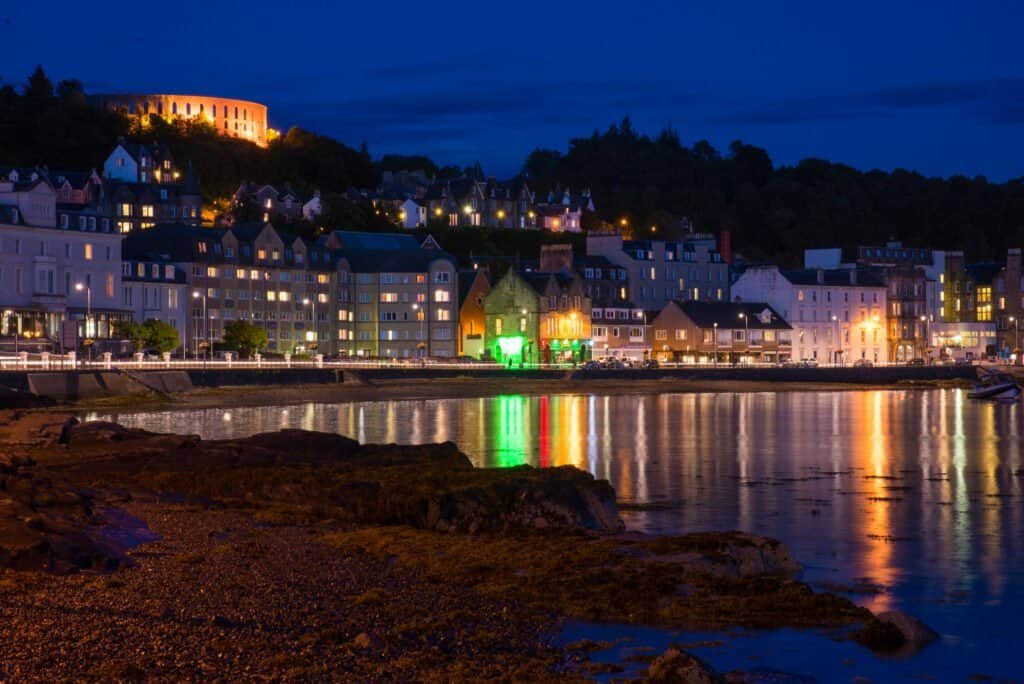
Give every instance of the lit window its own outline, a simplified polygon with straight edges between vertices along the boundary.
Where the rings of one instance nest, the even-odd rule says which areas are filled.
[[[450,295],[448,291],[443,289],[439,289],[434,291],[434,302],[450,302]]]
[[[85,243],[84,248],[84,256],[85,260],[93,260],[93,247],[91,243]]]

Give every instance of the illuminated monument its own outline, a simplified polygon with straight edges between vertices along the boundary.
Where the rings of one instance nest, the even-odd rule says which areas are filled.
[[[221,135],[247,140],[264,148],[276,136],[276,132],[268,128],[267,109],[265,105],[251,101],[198,95],[154,94],[99,94],[88,98],[97,106],[134,115],[156,114],[170,121],[177,118],[186,119],[202,118],[215,127]]]

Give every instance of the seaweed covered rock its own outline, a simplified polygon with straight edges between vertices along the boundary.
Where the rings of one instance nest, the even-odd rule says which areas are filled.
[[[648,670],[648,682],[660,684],[714,684],[721,681],[712,668],[694,656],[671,645],[664,653],[653,661]]]
[[[903,654],[914,653],[937,639],[940,635],[916,618],[900,611],[887,611],[878,614],[866,622],[862,628],[854,634],[854,640],[875,651]]]
[[[679,537],[663,537],[646,544],[647,549],[660,556],[675,555],[675,560],[684,564],[693,572],[729,578],[740,578],[769,576],[794,577],[800,574],[803,568],[792,556],[787,546],[775,539],[738,531],[723,532],[698,532]]]
[[[102,540],[97,528],[103,521],[94,513],[92,499],[87,493],[40,476],[22,467],[0,474],[0,568],[47,570],[60,573],[73,572],[84,569],[112,569],[121,563],[120,551]]]
[[[151,433],[107,423],[87,423],[77,428],[68,453],[54,457],[68,474],[103,479],[110,484],[261,507],[291,508],[292,513],[371,524],[403,524],[441,531],[473,532],[526,528],[584,529],[608,533],[621,531],[624,526],[617,513],[614,490],[610,484],[574,467],[489,469],[476,468],[452,442],[420,445],[362,444],[340,435],[299,430],[285,430],[237,439],[204,441],[197,437]]]

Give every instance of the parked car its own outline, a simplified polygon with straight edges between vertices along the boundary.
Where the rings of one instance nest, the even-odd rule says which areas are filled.
[[[864,358],[860,359],[854,360],[853,367],[858,368],[873,367],[873,363],[871,360]]]
[[[600,362],[595,360],[589,360],[583,364],[581,368],[584,370],[600,370],[602,367]]]
[[[805,359],[800,361],[799,367],[806,368],[816,368],[818,364],[815,359]]]
[[[642,368],[647,369],[659,369],[659,362],[655,359],[647,359],[642,363]]]
[[[908,361],[908,366],[924,366],[926,361],[922,358],[914,358]]]

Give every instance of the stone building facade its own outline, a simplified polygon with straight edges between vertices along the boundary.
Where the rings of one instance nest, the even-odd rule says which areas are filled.
[[[168,120],[181,119],[201,119],[212,125],[220,135],[249,141],[265,148],[274,135],[268,125],[268,111],[266,105],[252,101],[199,95],[171,94],[98,94],[89,97],[90,101],[97,106],[131,115],[157,115]]]

